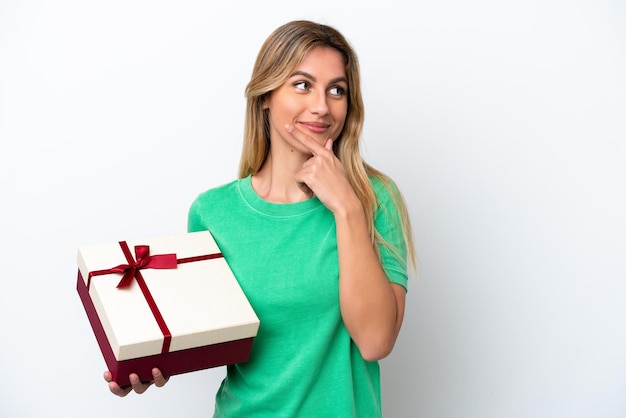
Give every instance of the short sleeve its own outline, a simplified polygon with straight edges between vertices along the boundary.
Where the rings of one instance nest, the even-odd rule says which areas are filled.
[[[187,229],[188,232],[196,232],[208,229],[202,224],[201,215],[200,217],[201,211],[201,201],[199,195],[192,203],[189,208],[188,214]]]
[[[402,200],[399,197],[399,191],[393,182],[389,181],[388,186],[384,185],[380,180],[372,179],[372,183],[378,200],[374,220],[374,225],[380,237],[379,248],[382,266],[389,281],[400,285],[407,289],[408,282],[407,259],[407,251],[398,204],[402,204]]]

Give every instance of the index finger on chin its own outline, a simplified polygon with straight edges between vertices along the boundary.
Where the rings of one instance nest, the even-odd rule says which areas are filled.
[[[314,155],[318,154],[324,150],[324,147],[318,143],[311,137],[300,131],[296,130],[294,126],[289,124],[285,126],[286,131],[289,133],[297,140],[302,144]]]

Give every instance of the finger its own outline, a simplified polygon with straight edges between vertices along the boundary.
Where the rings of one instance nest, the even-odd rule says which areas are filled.
[[[285,127],[286,131],[291,134],[294,138],[304,145],[313,155],[317,155],[325,150],[325,148],[317,142],[311,137],[295,129],[294,125],[286,124]]]
[[[156,387],[161,387],[165,385],[167,383],[168,379],[161,372],[158,368],[153,368],[152,372],[154,383]]]
[[[130,391],[132,389],[131,386],[121,387],[116,383],[118,382],[113,381],[112,373],[109,371],[105,371],[103,375],[105,381],[108,383],[109,389],[112,393],[118,396],[123,397],[127,395]]]
[[[312,197],[314,194],[312,190],[310,189],[306,183],[298,181],[297,184],[300,190],[306,195],[310,197]]]
[[[147,390],[148,388],[152,383],[153,382],[145,383],[141,382],[138,375],[133,373],[129,377],[132,389],[133,390],[138,394],[141,394]]]
[[[332,151],[333,143],[334,142],[332,138],[328,138],[325,143],[324,146],[326,149]]]
[[[133,388],[129,385],[124,387],[120,387],[116,382],[112,381],[108,383],[109,387],[109,390],[114,394],[120,397],[123,397],[127,395],[132,389]]]

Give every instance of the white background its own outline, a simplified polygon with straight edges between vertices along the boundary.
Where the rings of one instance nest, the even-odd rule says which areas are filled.
[[[318,2],[56,1],[0,1],[0,208],[2,289],[0,293],[0,416],[5,417],[207,417],[212,413],[213,397],[224,371],[220,368],[173,377],[165,388],[120,399],[110,394],[101,376],[105,366],[75,290],[76,250],[79,245],[185,232],[187,207],[199,192],[236,178],[244,111],[243,91],[260,44],[275,27],[294,18],[308,18],[334,25],[350,39],[361,59],[367,119],[362,148],[367,160],[396,179],[410,206],[422,275],[410,283],[405,323],[394,352],[381,363],[385,417],[463,418],[626,417],[626,144],[626,6],[619,0],[556,1],[444,1]]]

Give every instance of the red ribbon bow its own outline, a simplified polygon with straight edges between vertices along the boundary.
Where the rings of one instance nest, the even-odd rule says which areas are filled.
[[[123,273],[124,275],[116,287],[119,288],[127,288],[132,282],[133,278],[136,278],[139,270],[148,268],[159,269],[176,269],[178,262],[175,254],[162,254],[150,256],[149,253],[149,246],[145,245],[138,245],[134,247],[135,251],[135,258],[133,261],[131,256],[129,260],[126,260],[131,264],[122,264],[109,270],[112,273]]]

